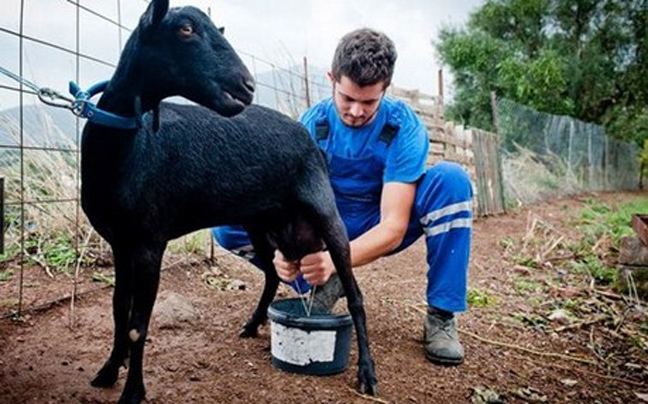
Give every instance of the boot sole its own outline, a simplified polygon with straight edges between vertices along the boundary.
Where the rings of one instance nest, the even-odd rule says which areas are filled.
[[[425,350],[425,355],[428,360],[433,363],[444,366],[457,366],[463,363],[463,358],[459,359],[443,358],[431,355],[426,351]]]

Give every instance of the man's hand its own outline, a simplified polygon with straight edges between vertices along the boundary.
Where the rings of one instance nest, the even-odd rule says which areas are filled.
[[[304,279],[310,284],[314,286],[320,286],[326,283],[335,271],[335,267],[328,251],[322,251],[306,255],[300,262],[300,270],[303,274]]]
[[[295,280],[299,273],[299,263],[292,261],[288,261],[279,250],[275,250],[273,262],[276,271],[280,279],[284,281],[289,283]]]
[[[293,262],[286,260],[279,250],[275,250],[275,254],[273,262],[279,278],[286,282],[290,282],[294,281],[301,271],[305,280],[310,284],[316,286],[320,286],[327,282],[331,275],[335,272],[335,268],[331,259],[330,255],[327,251],[317,252],[306,256],[299,262]]]

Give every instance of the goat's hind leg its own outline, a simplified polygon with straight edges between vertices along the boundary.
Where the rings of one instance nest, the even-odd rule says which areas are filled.
[[[113,307],[114,334],[112,351],[108,359],[91,382],[92,387],[111,387],[116,383],[120,366],[127,366],[128,353],[128,323],[131,306],[133,289],[132,280],[132,268],[127,260],[118,252],[114,250],[115,282],[115,286],[112,299]]]
[[[258,327],[267,320],[267,311],[276,294],[279,284],[279,278],[275,270],[272,262],[274,251],[267,238],[265,232],[246,227],[249,236],[265,275],[265,282],[263,291],[258,304],[251,317],[244,326],[239,336],[243,338],[249,338],[258,336]]]
[[[327,220],[323,221],[322,236],[326,244],[347,297],[348,308],[353,320],[357,335],[358,353],[358,389],[362,394],[377,395],[378,389],[374,363],[370,352],[366,322],[366,315],[363,304],[363,298],[352,271],[348,241],[341,219],[335,211],[327,216]]]

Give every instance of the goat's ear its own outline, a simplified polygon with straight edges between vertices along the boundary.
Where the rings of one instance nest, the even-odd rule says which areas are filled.
[[[219,27],[218,29],[221,34],[224,35],[225,29],[225,27]]]
[[[169,8],[169,0],[152,0],[149,5],[145,13],[142,18],[142,20],[147,27],[153,27],[159,24],[167,13]]]

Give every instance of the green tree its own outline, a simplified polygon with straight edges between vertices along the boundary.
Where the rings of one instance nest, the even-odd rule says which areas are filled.
[[[547,113],[573,116],[579,119],[605,126],[607,132],[620,139],[635,141],[640,147],[648,136],[648,0],[488,0],[471,15],[465,27],[444,27],[435,46],[442,63],[449,66],[454,78],[455,96],[446,113],[452,119],[480,128],[492,129],[490,91],[496,91],[499,95]]]

